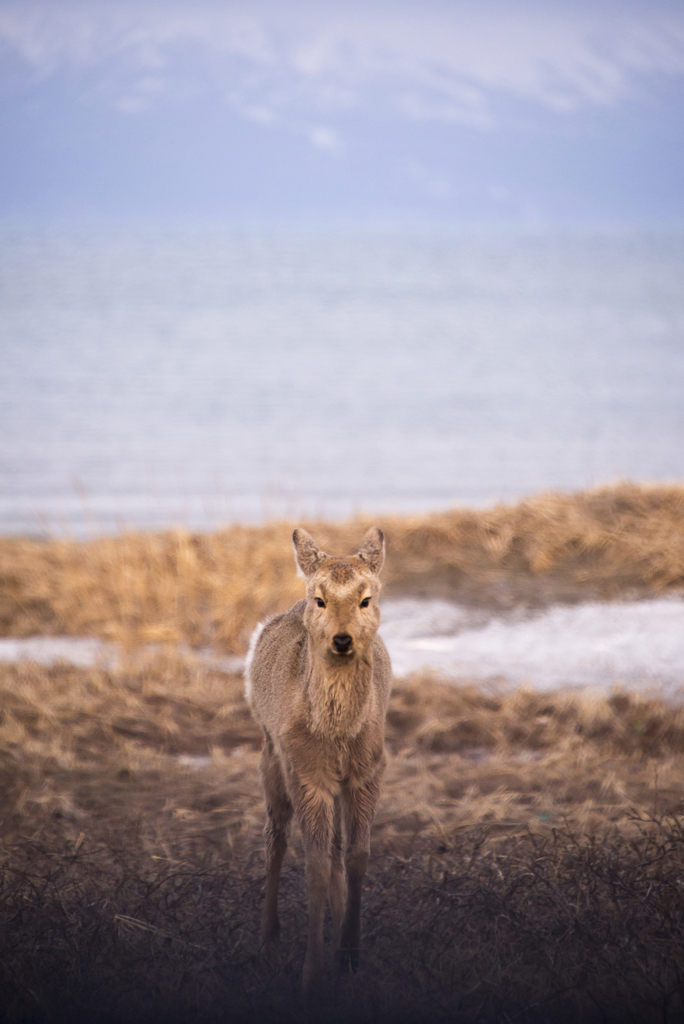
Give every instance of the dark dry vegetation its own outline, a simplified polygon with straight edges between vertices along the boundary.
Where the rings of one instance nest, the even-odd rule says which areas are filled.
[[[319,1016],[329,1022],[506,1022],[681,1021],[684,1017],[684,713],[643,695],[541,695],[522,690],[496,699],[465,683],[457,689],[424,676],[397,684],[388,716],[389,769],[374,829],[372,859],[364,901],[363,968],[352,978],[332,976]],[[281,963],[268,966],[259,955],[258,929],[263,871],[260,833],[263,817],[257,777],[260,739],[243,700],[241,679],[169,650],[136,655],[114,672],[29,665],[0,667],[0,775],[4,796],[0,822],[0,1020],[4,1022],[291,1022],[303,1019],[298,997],[306,918],[301,852],[295,835],[284,878]],[[299,596],[285,525],[194,538],[181,533],[76,542],[1,541],[5,633],[55,632],[206,643],[238,651],[257,616]],[[427,591],[431,573],[449,593],[484,602],[544,601],[549,596],[650,593],[680,587],[684,579],[684,488],[623,488],[568,498],[549,496],[508,509],[389,521],[391,587]],[[319,529],[317,535],[342,551],[361,535],[358,523]]]

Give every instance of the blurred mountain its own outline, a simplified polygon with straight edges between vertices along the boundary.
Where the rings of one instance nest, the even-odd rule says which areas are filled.
[[[684,7],[662,2],[501,2],[322,4],[195,3],[11,2],[0,2],[0,215],[3,219],[170,218],[240,221],[345,220],[531,225],[684,223]]]

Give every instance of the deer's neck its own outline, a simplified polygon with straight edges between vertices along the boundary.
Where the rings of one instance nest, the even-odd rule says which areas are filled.
[[[308,670],[308,700],[313,731],[319,734],[337,738],[351,738],[358,734],[365,720],[371,696],[373,666],[371,651],[364,657],[356,656],[349,660],[341,660],[340,665],[332,665],[309,648],[307,652]]]

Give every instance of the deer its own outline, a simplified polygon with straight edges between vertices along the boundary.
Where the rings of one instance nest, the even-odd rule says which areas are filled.
[[[306,581],[306,598],[259,624],[252,635],[245,670],[247,700],[263,732],[260,774],[266,811],[265,836],[266,885],[261,925],[261,946],[273,954],[279,934],[278,889],[292,816],[300,827],[303,843],[308,901],[308,936],[301,984],[305,1000],[320,989],[325,970],[324,919],[327,900],[330,907],[332,944],[341,967],[355,971],[359,965],[361,894],[370,854],[370,832],[385,766],[384,727],[391,686],[391,664],[384,644],[377,632],[381,618],[378,600],[385,549],[383,532],[376,526],[367,531],[356,556],[332,556],[321,550],[306,529],[294,529],[293,540],[296,567]]]

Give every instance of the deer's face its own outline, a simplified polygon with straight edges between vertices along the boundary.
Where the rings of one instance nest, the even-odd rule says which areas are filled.
[[[343,664],[366,654],[380,623],[378,600],[380,587],[378,576],[384,562],[384,538],[381,530],[373,527],[366,535],[357,556],[331,557],[317,547],[314,540],[304,529],[294,530],[293,540],[297,565],[307,580],[307,595],[304,624],[319,654],[334,663]]]
[[[347,661],[366,654],[380,623],[380,612],[378,601],[380,587],[377,578],[363,569],[363,565],[358,558],[326,559],[320,569],[310,578],[307,588],[307,604],[304,620],[306,628],[319,653],[334,663]]]

